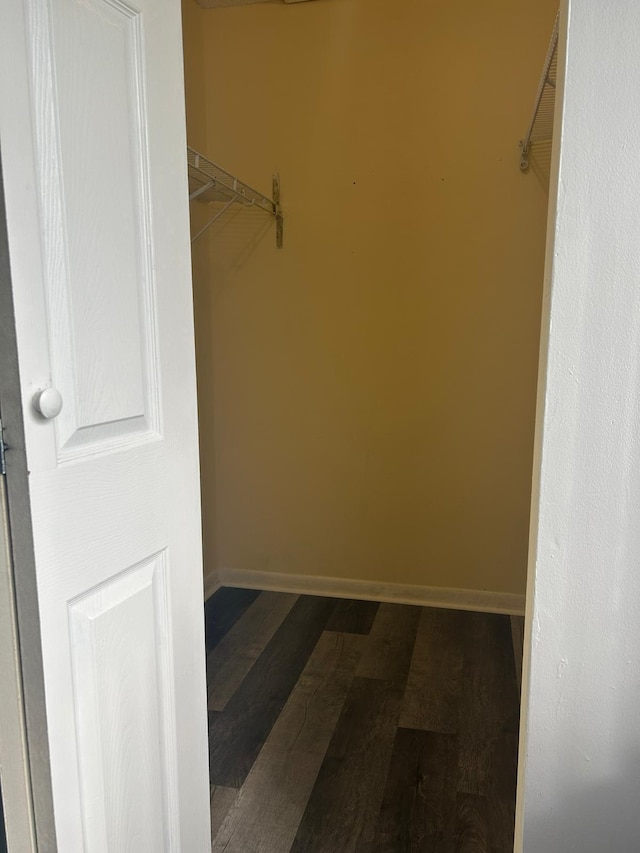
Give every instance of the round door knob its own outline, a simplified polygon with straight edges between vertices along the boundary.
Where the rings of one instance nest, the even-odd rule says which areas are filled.
[[[35,410],[46,419],[54,418],[61,412],[63,404],[62,396],[56,388],[49,387],[39,391],[34,395],[32,403]]]

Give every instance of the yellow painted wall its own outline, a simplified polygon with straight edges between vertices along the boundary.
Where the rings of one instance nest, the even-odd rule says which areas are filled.
[[[197,12],[206,79],[206,154],[267,192],[274,167],[281,173],[285,214],[285,248],[276,251],[273,229],[262,215],[242,210],[217,222],[206,239],[210,252],[210,279],[196,283],[204,479],[215,466],[215,495],[205,499],[205,529],[216,525],[217,566],[523,593],[525,582],[538,341],[547,195],[534,174],[520,174],[517,142],[526,127],[558,0],[483,0],[317,0],[296,5],[266,4]]]
[[[212,441],[214,392],[213,385],[212,318],[212,295],[209,247],[205,239],[192,244],[192,269],[194,292],[194,305],[198,392],[203,525],[203,554],[205,577],[212,574],[216,565],[215,530],[215,455]],[[188,144],[197,150],[207,150],[207,108],[205,90],[204,45],[204,11],[191,0],[183,2],[184,64]],[[193,235],[206,223],[209,214],[205,205],[191,204],[191,226]]]

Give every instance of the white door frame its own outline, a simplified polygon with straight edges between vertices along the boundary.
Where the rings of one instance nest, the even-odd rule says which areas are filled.
[[[2,787],[2,803],[6,828],[7,843],[10,850],[19,849],[31,853],[36,852],[35,825],[31,792],[31,776],[29,764],[22,684],[19,642],[12,567],[7,498],[4,477],[0,477],[0,671],[3,683],[2,700],[0,704],[0,782],[4,779],[6,783]],[[5,827],[0,827],[0,834],[5,831]]]
[[[517,853],[637,851],[640,834],[640,632],[637,625],[640,606],[640,222],[640,163],[636,152],[640,129],[638,94],[640,87],[640,4],[635,0],[562,0],[556,121],[547,246],[530,543],[516,837]]]
[[[40,635],[29,502],[28,477],[22,420],[21,399],[6,227],[6,215],[0,162],[0,415],[6,447],[6,476],[0,476],[0,682],[3,686],[0,708],[0,761],[5,782],[2,792],[9,851],[56,851],[56,846],[51,789]]]

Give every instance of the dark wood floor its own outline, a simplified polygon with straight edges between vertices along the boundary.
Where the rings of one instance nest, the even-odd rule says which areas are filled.
[[[512,853],[513,841],[519,703],[509,616],[223,588],[206,603],[213,853],[458,853]]]

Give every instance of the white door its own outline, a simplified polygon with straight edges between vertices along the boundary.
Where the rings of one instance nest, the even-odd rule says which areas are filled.
[[[206,713],[195,379],[189,249],[180,8],[177,0],[0,0],[0,134],[30,488],[56,836],[59,853],[112,851],[200,853],[209,849]],[[56,393],[40,398],[44,416],[33,409],[38,391],[55,388],[63,403],[58,415]]]

